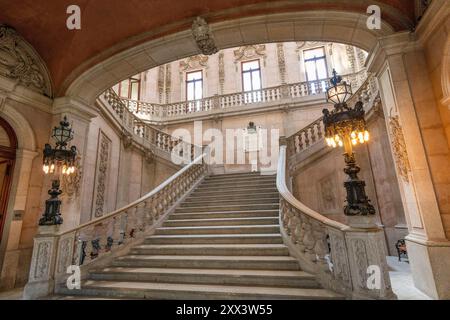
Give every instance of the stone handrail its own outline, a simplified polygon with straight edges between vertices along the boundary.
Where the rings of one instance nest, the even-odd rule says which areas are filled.
[[[323,141],[325,134],[325,129],[323,123],[323,117],[321,117],[294,134],[287,138],[288,152],[289,157],[304,151],[318,142]],[[347,102],[352,107],[359,99],[363,102],[366,110],[373,106],[373,101],[377,98],[378,92],[378,88],[374,78],[371,74],[364,82],[355,93]]]
[[[104,100],[112,110],[116,118],[116,119],[127,133],[128,138],[132,138],[151,149],[156,149],[169,154],[173,157],[179,158],[175,162],[180,163],[182,162],[187,163],[193,160],[195,156],[201,154],[202,150],[202,146],[195,146],[194,144],[188,143],[182,140],[153,127],[136,116],[116,93],[113,89],[109,89],[104,92],[103,96]]]
[[[258,90],[246,92],[239,92],[230,94],[218,95],[197,100],[177,102],[178,103],[159,104],[121,98],[122,102],[131,113],[145,117],[153,121],[163,121],[178,116],[220,109],[224,110],[230,108],[243,106],[258,103],[267,103],[279,101],[283,99],[292,99],[315,95],[324,93],[328,86],[328,79],[321,79],[323,80],[308,81],[265,88]],[[364,82],[367,76],[366,70],[363,69],[358,72],[350,74],[344,75],[343,79],[351,84],[354,89],[359,88]]]
[[[340,293],[350,298],[391,299],[396,298],[391,289],[384,249],[383,231],[374,225],[364,224],[364,219],[360,222],[361,227],[351,227],[327,218],[308,207],[295,198],[286,185],[286,169],[288,160],[286,154],[286,146],[281,144],[280,149],[276,183],[280,196],[280,224],[282,228],[282,234],[291,252],[298,260],[303,270],[313,273],[324,287]],[[369,287],[369,267],[378,268],[379,272],[376,286]]]
[[[204,161],[205,154],[203,154],[181,169],[153,190],[137,200],[102,217],[93,220],[68,231],[60,232],[56,230],[40,231],[34,240],[33,254],[28,284],[25,289],[24,298],[34,298],[52,293],[54,288],[51,283],[60,284],[67,276],[67,267],[72,266],[86,266],[105,258],[112,257],[116,253],[147,234],[163,221],[168,213],[207,175],[207,168]],[[47,283],[46,292],[43,292],[42,283]]]

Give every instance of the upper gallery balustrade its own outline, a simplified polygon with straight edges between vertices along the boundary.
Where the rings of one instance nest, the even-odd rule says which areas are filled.
[[[245,92],[240,92],[229,94],[212,96],[201,99],[165,104],[152,103],[124,98],[120,98],[130,112],[145,120],[156,121],[166,121],[180,116],[191,115],[202,112],[208,112],[214,110],[220,110],[224,112],[231,108],[240,107],[244,107],[250,105],[263,104],[267,106],[279,105],[288,102],[301,102],[303,97],[312,96],[318,96],[318,100],[325,101],[324,94],[329,84],[327,79],[322,80],[308,81],[282,85]],[[348,74],[343,76],[344,80],[351,84],[353,92],[357,91],[367,78],[367,74],[365,69],[356,73]]]

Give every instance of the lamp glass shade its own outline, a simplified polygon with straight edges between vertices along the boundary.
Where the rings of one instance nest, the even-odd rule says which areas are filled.
[[[336,85],[328,88],[327,91],[327,100],[328,102],[332,102],[334,104],[339,104],[344,103],[350,98],[352,94],[352,90],[350,85],[345,82]]]

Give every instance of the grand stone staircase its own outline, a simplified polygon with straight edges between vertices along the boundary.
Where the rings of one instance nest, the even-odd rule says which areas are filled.
[[[152,235],[148,236],[143,243],[132,248],[127,255],[116,258],[106,267],[90,271],[89,279],[83,282],[80,290],[59,289],[59,294],[66,298],[103,298],[152,299],[342,299],[340,295],[322,288],[313,275],[300,270],[297,260],[290,256],[280,233],[279,218],[279,198],[274,176],[266,176],[255,173],[208,176]]]

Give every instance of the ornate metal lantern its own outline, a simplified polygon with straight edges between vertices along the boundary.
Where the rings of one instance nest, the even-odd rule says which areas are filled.
[[[50,144],[46,144],[43,151],[43,170],[46,174],[60,173],[69,175],[75,172],[75,162],[77,154],[76,146],[69,147],[71,149],[67,149],[68,144],[73,138],[74,133],[65,115],[63,119],[60,123],[60,126],[53,129],[52,138],[56,140],[56,145],[53,149]]]
[[[73,139],[74,133],[65,115],[63,119],[60,123],[60,126],[54,128],[53,133],[51,137],[56,141],[54,149],[50,144],[45,144],[43,151],[43,170],[45,174],[58,174],[69,175],[75,172],[75,163],[77,155],[77,150],[75,146],[71,146],[68,150],[68,143]],[[59,179],[57,179],[52,181],[52,188],[47,192],[50,196],[45,205],[45,211],[42,217],[39,221],[39,225],[58,225],[63,223],[60,210],[62,201],[57,198],[63,192],[59,189],[60,183]]]
[[[345,151],[344,156],[346,165],[344,172],[350,177],[344,184],[347,194],[347,204],[344,208],[344,213],[350,216],[363,215],[363,216],[375,214],[375,210],[365,192],[365,182],[359,179],[357,175],[360,171],[360,167],[357,166],[355,156],[353,150],[353,146],[359,143],[364,143],[369,141],[369,133],[366,126],[365,117],[365,113],[362,102],[358,101],[353,108],[349,107],[346,102],[351,95],[351,88],[333,69],[333,77],[329,80],[332,86],[327,89],[327,102],[334,102],[334,108],[331,112],[327,109],[323,109],[323,119],[325,130],[325,138],[329,147],[344,147]]]

